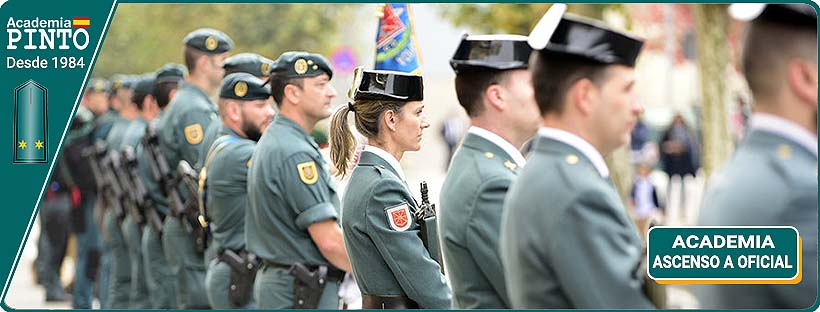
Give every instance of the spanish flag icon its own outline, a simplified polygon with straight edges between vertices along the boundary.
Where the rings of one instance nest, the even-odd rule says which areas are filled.
[[[46,163],[48,146],[47,143],[47,89],[33,80],[29,80],[16,88],[15,87],[14,98],[14,115],[15,119],[14,132],[14,163]]]
[[[76,28],[89,28],[90,26],[90,18],[86,17],[74,17],[73,20],[73,27]]]

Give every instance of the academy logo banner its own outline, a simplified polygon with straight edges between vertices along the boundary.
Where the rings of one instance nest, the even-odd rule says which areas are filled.
[[[374,69],[381,70],[388,70],[411,73],[421,74],[421,57],[416,43],[411,4],[404,4],[392,3],[384,5],[379,21],[376,42],[376,61]]]
[[[83,97],[83,92],[114,9],[114,1],[43,1],[12,0],[0,2],[0,48],[4,65],[0,67],[0,93],[4,102],[0,109],[3,127],[1,143],[5,146],[0,154],[0,173],[7,181],[2,189],[3,207],[0,217],[3,221],[3,251],[0,255],[0,277],[5,281],[0,306],[5,310],[11,310],[7,303],[11,277],[20,264],[24,243],[38,237],[33,235],[34,219],[41,207],[40,199],[47,197],[46,181],[50,180],[74,114]],[[54,187],[59,191],[66,190]]]

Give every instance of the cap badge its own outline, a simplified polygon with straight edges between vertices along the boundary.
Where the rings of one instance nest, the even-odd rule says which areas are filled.
[[[294,67],[294,69],[296,73],[301,75],[302,74],[306,73],[308,69],[308,67],[307,63],[305,59],[299,59],[295,62]]]
[[[234,88],[235,95],[239,97],[243,97],[247,94],[248,88],[248,87],[247,83],[243,81],[238,81]]]
[[[218,41],[212,36],[208,36],[205,40],[205,48],[210,51],[212,51],[216,49],[218,45]]]
[[[261,72],[263,75],[264,76],[268,76],[269,74],[269,69],[270,71],[269,64],[267,63],[262,63],[261,66]]]

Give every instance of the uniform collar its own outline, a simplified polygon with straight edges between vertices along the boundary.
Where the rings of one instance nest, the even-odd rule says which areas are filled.
[[[303,138],[305,140],[318,151],[319,149],[318,145],[312,137],[299,125],[296,122],[281,114],[275,114],[274,118],[272,123],[278,125],[292,129],[299,133]],[[273,128],[275,127],[268,127],[268,131],[274,131]]]
[[[406,177],[405,176],[398,160],[392,155],[386,151],[380,148],[370,145],[365,145],[363,151],[372,153],[380,158],[382,158],[386,163],[392,167],[393,171],[397,173],[401,180],[406,181]]]
[[[481,137],[489,141],[497,146],[503,150],[507,155],[511,157],[518,167],[522,167],[526,164],[526,160],[518,149],[514,147],[511,143],[494,133],[492,132],[477,126],[471,126],[468,130],[468,132]]]
[[[609,178],[609,170],[601,154],[590,144],[579,136],[566,131],[554,128],[543,127],[538,130],[539,136],[562,142],[579,150],[588,159],[589,159],[602,178]]]
[[[210,103],[212,102],[209,96],[201,89],[197,86],[188,82],[183,80],[184,81],[180,81],[180,89],[182,90],[184,89],[191,90],[189,91],[197,94],[201,97],[208,100],[209,104]]]
[[[811,132],[791,121],[775,115],[763,113],[754,113],[750,119],[749,124],[749,129],[763,131],[775,134],[795,142],[809,151],[816,157],[818,156],[818,148],[817,146],[818,138],[817,134]]]

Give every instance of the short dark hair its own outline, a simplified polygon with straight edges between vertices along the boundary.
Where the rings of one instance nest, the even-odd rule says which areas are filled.
[[[283,78],[275,76],[270,76],[270,83],[272,96],[277,105],[280,106],[284,95],[284,90],[287,85],[294,85],[300,88],[300,90],[304,86],[303,82],[303,78]]]
[[[185,46],[184,50],[184,54],[185,64],[190,74],[196,70],[196,63],[199,58],[203,56],[208,56],[208,54],[191,47]]]
[[[152,95],[156,100],[158,105],[161,109],[165,108],[169,103],[171,99],[170,96],[171,91],[178,88],[179,82],[177,81],[168,81],[164,82],[160,82],[155,85],[153,90]],[[139,106],[143,102],[138,102]]]
[[[491,70],[479,71],[465,73],[461,73],[456,76],[455,83],[456,94],[459,102],[466,112],[471,117],[476,117],[480,115],[484,112],[485,108],[483,104],[483,98],[486,91],[490,86],[504,83],[509,75],[509,71]]]
[[[744,75],[752,92],[756,98],[762,98],[774,96],[778,92],[783,84],[786,67],[786,63],[790,58],[798,57],[817,60],[817,32],[816,28],[809,29],[765,21],[756,20],[749,26],[743,49],[742,64]]]
[[[535,98],[542,116],[550,113],[559,114],[563,112],[565,99],[570,88],[577,82],[583,79],[588,79],[597,86],[601,86],[606,79],[608,65],[594,63],[576,56],[564,55],[548,55],[535,51],[531,57],[530,66],[532,70],[532,81]]]

